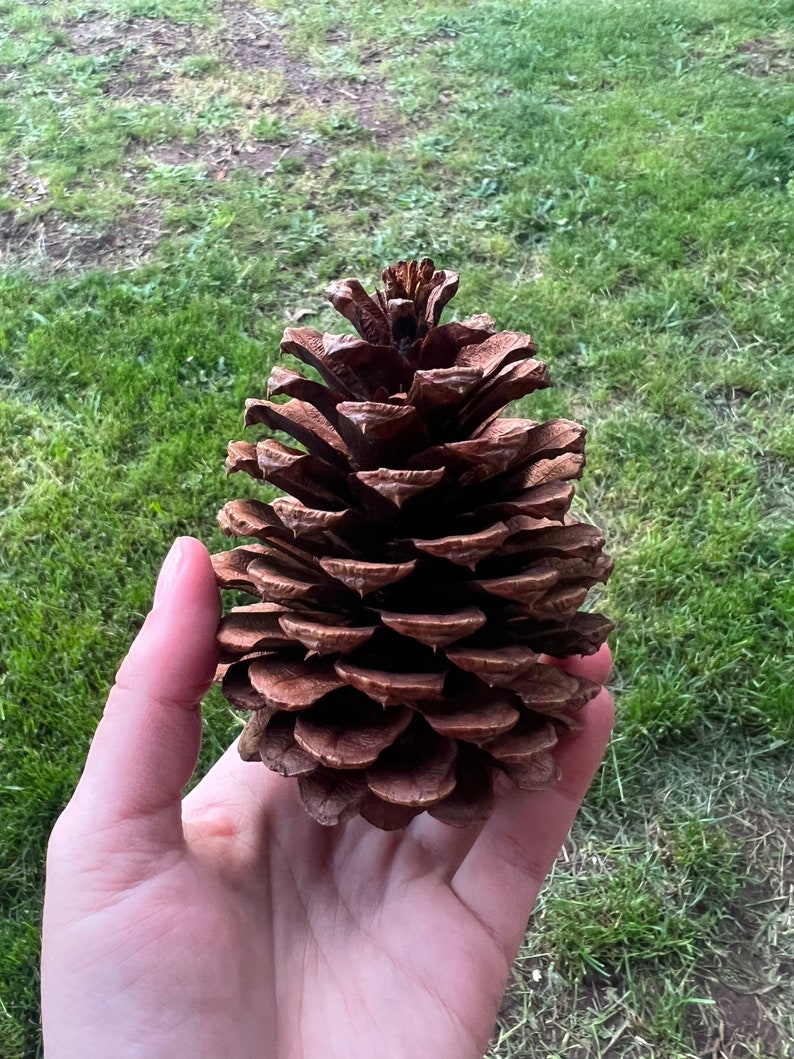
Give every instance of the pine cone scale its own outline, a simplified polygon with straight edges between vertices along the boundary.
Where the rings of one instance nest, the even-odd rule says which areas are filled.
[[[296,660],[286,660],[277,654],[269,654],[252,660],[248,670],[248,678],[252,686],[262,697],[265,704],[276,709],[288,711],[307,709],[327,694],[343,686],[345,682],[336,671],[332,663],[318,661],[314,663]]]
[[[372,702],[351,711],[349,702],[338,708],[329,702],[325,710],[314,710],[297,716],[294,733],[296,742],[314,759],[314,768],[318,764],[336,769],[361,769],[374,764],[381,752],[387,749],[408,726],[412,719],[412,711],[406,707],[379,708]]]
[[[476,690],[444,704],[422,703],[418,705],[425,719],[435,732],[451,740],[460,740],[480,746],[492,738],[508,731],[515,726],[520,718],[520,704],[515,697],[503,691],[488,695],[484,695]]]
[[[275,712],[263,727],[258,743],[258,749],[261,760],[272,770],[286,777],[302,776],[311,774],[317,769],[317,761],[300,746],[295,737],[295,731],[297,719],[293,714]]]
[[[366,780],[369,790],[382,800],[414,808],[425,808],[442,800],[454,789],[457,749],[454,741],[439,736],[429,731],[414,738],[395,743],[382,754],[377,764],[366,770]]]
[[[447,646],[480,630],[487,620],[486,616],[479,608],[473,606],[444,613],[404,614],[380,610],[379,615],[383,624],[394,631],[435,649],[443,646]]]
[[[443,690],[444,674],[439,672],[427,672],[405,673],[364,667],[345,661],[338,661],[335,665],[335,671],[341,682],[363,693],[383,706],[410,704],[423,700],[441,697]]]

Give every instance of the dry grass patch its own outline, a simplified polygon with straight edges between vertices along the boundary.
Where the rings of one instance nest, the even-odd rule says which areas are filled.
[[[731,820],[731,828],[741,846],[747,877],[720,928],[713,943],[714,963],[702,977],[705,993],[713,1002],[713,1006],[700,1008],[694,1034],[700,1050],[716,1059],[752,1059],[759,1056],[772,1058],[790,1056],[794,1039],[794,815],[751,810]]]
[[[39,270],[72,272],[101,267],[112,270],[133,268],[143,263],[162,237],[163,229],[162,209],[158,203],[150,202],[125,214],[123,220],[114,222],[101,230],[92,224],[65,218],[57,210],[49,210],[33,216],[20,216],[12,210],[0,214],[0,265],[12,263]]]
[[[782,77],[789,80],[794,72],[794,34],[782,31],[777,33],[744,42],[735,49],[734,56],[738,57],[747,73],[754,77]]]
[[[499,1032],[486,1059],[648,1059],[788,1059],[794,1039],[794,821],[790,808],[794,774],[786,760],[754,757],[750,745],[728,739],[715,741],[710,755],[686,750],[667,756],[638,777],[627,776],[622,809],[609,805],[579,821],[559,857],[518,962],[500,1015]]]

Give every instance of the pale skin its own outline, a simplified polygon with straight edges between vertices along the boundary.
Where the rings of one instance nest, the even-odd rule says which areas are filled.
[[[183,801],[182,792],[196,765],[201,733],[200,702],[214,671],[219,599],[207,552],[197,540],[180,537],[161,570],[153,609],[119,672],[77,789],[53,830],[48,853],[42,967],[43,1021],[46,1059],[414,1059],[482,1059],[531,908],[602,757],[612,722],[612,701],[605,690],[581,711],[582,732],[562,744],[558,759],[564,777],[556,789],[521,793],[505,783],[492,818],[484,828],[456,830],[422,815],[405,831],[385,833],[358,819],[337,828],[324,828],[305,815],[294,782],[241,759],[233,746]],[[597,655],[558,663],[603,685],[611,665],[605,647]]]

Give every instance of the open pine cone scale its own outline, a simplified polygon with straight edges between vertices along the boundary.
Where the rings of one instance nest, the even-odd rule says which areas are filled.
[[[246,420],[286,434],[298,444],[231,442],[226,468],[268,481],[290,495],[268,504],[253,500],[231,501],[218,515],[224,533],[255,540],[212,558],[220,586],[245,591],[260,602],[232,609],[219,628],[223,694],[235,706],[252,712],[240,741],[241,755],[297,779],[306,809],[322,824],[337,824],[358,814],[382,829],[401,828],[422,811],[460,827],[486,819],[493,806],[493,774],[500,769],[523,790],[548,786],[558,779],[553,750],[560,733],[575,726],[574,712],[599,691],[597,685],[539,662],[542,651],[558,656],[595,652],[613,626],[602,616],[579,611],[592,584],[606,581],[612,566],[600,531],[571,517],[572,485],[583,469],[585,428],[565,420],[538,423],[500,416],[506,404],[551,384],[529,335],[496,331],[489,316],[439,325],[441,311],[457,289],[459,277],[424,260],[391,265],[383,274],[384,288],[370,297],[356,279],[341,280],[327,291],[332,303],[355,327],[360,337],[288,327],[281,348],[317,370],[323,384],[280,366],[271,374],[268,399],[247,401]]]

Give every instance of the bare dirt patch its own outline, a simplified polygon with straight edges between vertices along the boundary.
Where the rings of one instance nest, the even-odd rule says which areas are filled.
[[[207,123],[203,110],[220,100],[226,112],[218,127],[160,144],[129,144],[127,155],[132,162],[149,161],[152,165],[200,165],[211,180],[223,181],[233,170],[244,167],[265,178],[287,154],[315,168],[325,162],[331,151],[326,138],[311,130],[314,121],[341,122],[345,135],[386,147],[405,139],[405,124],[376,70],[382,58],[377,48],[362,55],[354,75],[315,70],[306,56],[292,54],[274,14],[244,0],[224,0],[216,12],[218,22],[209,29],[173,23],[162,17],[121,22],[102,17],[63,24],[75,54],[96,58],[103,94],[128,106],[171,105],[195,130]],[[262,116],[285,128],[285,136],[261,137],[256,125]],[[349,38],[342,30],[329,36],[329,48]],[[147,167],[132,166],[140,174]],[[136,246],[137,235],[128,241]],[[123,232],[114,236],[124,241]]]
[[[64,47],[77,55],[93,59],[98,91],[116,107],[134,108],[136,120],[145,125],[148,106],[154,108],[153,128],[183,123],[185,138],[158,143],[130,139],[126,149],[128,190],[141,205],[118,218],[111,230],[99,232],[58,215],[33,177],[9,195],[12,208],[0,216],[0,252],[6,260],[23,261],[51,270],[94,267],[122,267],[143,261],[162,234],[161,207],[149,204],[143,181],[151,165],[200,165],[210,180],[223,181],[234,169],[245,168],[265,179],[286,155],[314,168],[323,164],[340,144],[369,143],[382,148],[398,146],[406,137],[406,125],[378,70],[382,55],[376,45],[358,54],[343,27],[328,33],[327,47],[341,49],[346,60],[337,71],[329,57],[317,68],[309,57],[291,50],[277,15],[246,0],[222,0],[208,27],[174,23],[163,17],[117,20],[103,16],[63,22]]]
[[[200,165],[210,178],[222,182],[230,172],[242,166],[247,167],[263,176],[273,171],[278,162],[292,152],[293,144],[276,145],[259,143],[231,134],[217,138],[208,136],[202,137],[191,143],[169,142],[145,153],[153,163],[177,166],[184,165]]]
[[[710,388],[704,399],[705,406],[714,419],[716,428],[725,446],[730,447],[737,435],[749,436],[754,431],[749,416],[752,412],[754,395],[751,391],[728,385]]]
[[[308,108],[321,109],[340,104],[350,108],[356,121],[380,144],[405,135],[405,122],[397,112],[395,101],[389,96],[377,71],[383,54],[376,48],[359,56],[360,75],[356,77],[335,76],[325,77],[315,70],[305,58],[292,56],[281,35],[267,22],[261,9],[233,0],[228,0],[220,8],[225,27],[216,35],[229,69],[248,72],[258,69],[264,62],[269,69],[279,71],[284,77],[286,88],[284,98],[276,108],[291,112]],[[347,41],[349,36],[340,28],[326,32],[326,40],[329,46]]]
[[[33,218],[19,219],[12,212],[0,213],[0,264],[13,263],[35,268],[44,267],[51,271],[78,271],[99,266],[110,269],[133,268],[143,262],[159,240],[161,231],[160,210],[152,204],[131,214],[108,230],[100,232],[64,218],[55,211],[49,211]]]
[[[501,1059],[508,1056],[622,1059],[787,1059],[794,1057],[794,825],[790,797],[794,776],[786,757],[757,766],[764,778],[758,787],[747,774],[720,765],[719,779],[705,786],[693,803],[725,832],[725,879],[735,876],[738,888],[705,900],[704,915],[720,914],[712,924],[705,918],[692,965],[634,962],[630,979],[619,964],[602,974],[592,973],[577,981],[566,979],[559,971],[560,954],[548,950],[542,934],[532,936],[531,946],[522,950],[514,969],[515,985],[509,988],[500,1014],[500,1036],[494,1039],[486,1059]],[[565,847],[559,863],[585,874],[607,870],[610,846],[577,846],[576,831]],[[638,830],[632,823],[627,835],[636,835],[638,852],[648,840],[663,853],[656,813]],[[681,996],[682,1007],[668,1009],[666,997]],[[707,888],[713,876],[710,870],[701,880]],[[673,1032],[677,1042],[671,1045],[668,1030]]]
[[[289,69],[290,61],[282,34],[278,31],[273,15],[253,4],[225,0],[218,9],[222,22],[221,28],[213,34],[215,45],[227,64],[233,69],[250,70],[259,68],[265,61],[268,66],[276,65],[281,70]]]
[[[75,270],[101,265],[109,267],[133,266],[143,261],[159,238],[161,229],[161,211],[157,203],[142,201],[135,210],[126,214],[122,223],[116,223],[104,230],[64,217],[50,206],[50,190],[47,180],[24,165],[18,165],[7,173],[3,193],[12,204],[12,208],[0,212],[0,264],[14,263],[57,270]]]
[[[703,1019],[712,1027],[706,1032],[700,1031],[699,1051],[715,1059],[741,1059],[758,1056],[759,1052],[769,1059],[782,1055],[783,1041],[777,1029],[769,1021],[761,997],[751,994],[743,994],[718,981],[709,986],[709,994],[714,1003],[713,1012]]]
[[[752,391],[737,387],[726,385],[710,389],[706,399],[713,413],[717,419],[735,424],[744,423],[743,416],[743,411],[754,395]]]
[[[103,89],[106,94],[122,98],[132,94],[143,99],[162,99],[170,97],[172,73],[181,60],[195,52],[195,32],[191,26],[175,24],[161,18],[127,22],[119,22],[104,18],[73,23],[65,27],[71,39],[74,51],[78,54],[104,60],[107,65],[108,77]]]
[[[76,53],[101,59],[108,69],[103,91],[112,97],[125,99],[132,96],[140,102],[177,101],[184,96],[185,81],[193,78],[196,96],[227,84],[239,97],[242,82],[249,110],[267,106],[269,112],[281,116],[340,105],[351,109],[357,122],[378,141],[392,140],[406,128],[376,71],[381,57],[374,49],[361,58],[359,76],[322,76],[305,58],[292,56],[272,14],[249,3],[226,0],[217,11],[222,23],[215,30],[200,30],[159,18],[119,23],[105,17],[64,25]],[[219,73],[205,86],[198,70],[192,75],[183,69],[192,62],[218,62]],[[283,88],[273,100],[272,80],[283,80]],[[257,95],[257,77],[270,79],[267,91],[260,81],[261,94]],[[247,76],[235,79],[228,74]]]
[[[209,28],[174,23],[164,18],[137,18],[126,21],[97,17],[62,23],[67,50],[94,60],[102,95],[126,107],[171,106],[192,125],[192,136],[159,144],[128,143],[127,154],[129,187],[139,204],[133,211],[121,214],[106,231],[64,217],[52,208],[47,181],[21,166],[18,175],[7,176],[3,192],[12,207],[0,214],[0,260],[53,271],[105,267],[133,267],[145,260],[163,234],[162,206],[150,202],[141,179],[151,165],[200,165],[211,180],[224,181],[233,170],[244,167],[265,179],[285,156],[301,158],[311,168],[325,163],[337,134],[382,146],[393,145],[405,138],[405,124],[378,73],[381,54],[376,48],[361,56],[353,74],[314,69],[307,57],[292,54],[278,24],[278,16],[244,0],[224,0],[216,13],[218,21]],[[202,131],[202,109],[215,99],[223,99],[228,117]],[[276,133],[269,138],[258,135],[257,124],[262,116],[270,119]],[[320,135],[312,125],[327,117],[331,132]],[[329,48],[348,40],[344,31],[329,36]]]
[[[794,73],[794,34],[780,33],[744,42],[735,49],[734,56],[740,58],[746,71],[753,76],[758,77],[782,76],[789,77]]]
[[[750,1059],[759,1055],[769,1059],[788,1056],[794,1033],[794,816],[773,816],[765,811],[750,811],[731,822],[731,830],[742,846],[748,879],[733,902],[715,940],[714,951],[717,957],[710,972],[702,981],[703,993],[714,1001],[713,1006],[697,1007],[692,1029],[700,1052],[716,1059]]]
[[[790,461],[776,455],[761,453],[756,458],[757,475],[764,499],[763,512],[765,517],[775,519],[783,519],[794,523],[794,468]]]

